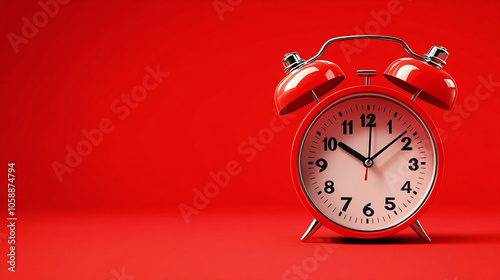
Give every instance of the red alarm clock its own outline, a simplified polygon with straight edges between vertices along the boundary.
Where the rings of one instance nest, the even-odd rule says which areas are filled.
[[[279,84],[275,93],[275,101],[279,114],[286,114],[300,108],[313,101],[317,103],[301,123],[293,143],[291,158],[292,181],[299,198],[314,218],[301,240],[306,241],[322,224],[343,235],[358,238],[378,238],[392,234],[410,226],[426,241],[431,241],[417,220],[429,206],[436,194],[443,175],[443,149],[436,127],[424,109],[414,101],[419,98],[448,111],[452,108],[457,91],[456,84],[452,77],[443,70],[448,54],[445,48],[433,46],[424,57],[415,54],[401,39],[386,36],[364,35],[339,37],[328,40],[317,55],[307,61],[302,60],[297,53],[286,54],[283,62],[287,75]],[[371,70],[360,70],[357,74],[365,79],[365,84],[330,93],[346,76],[335,63],[318,59],[330,43],[353,39],[373,39],[399,42],[413,58],[401,58],[390,64],[384,74],[387,79],[405,91],[401,93],[388,88],[370,85],[368,80],[377,73]]]

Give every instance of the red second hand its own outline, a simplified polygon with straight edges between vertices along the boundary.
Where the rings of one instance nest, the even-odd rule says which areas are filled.
[[[365,175],[365,180],[364,178],[365,182],[367,180],[368,168],[367,166],[366,168]]]

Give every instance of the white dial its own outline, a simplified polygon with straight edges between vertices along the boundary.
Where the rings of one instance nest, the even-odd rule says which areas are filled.
[[[392,97],[378,93],[360,93],[346,96],[328,105],[311,121],[300,142],[298,153],[298,166],[299,178],[302,188],[311,204],[326,218],[337,225],[353,230],[362,231],[375,231],[390,228],[403,222],[415,213],[426,200],[435,183],[437,166],[436,146],[428,128],[420,116],[405,104]]]

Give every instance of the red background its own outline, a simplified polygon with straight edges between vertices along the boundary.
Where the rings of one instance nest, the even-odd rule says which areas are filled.
[[[13,46],[8,34],[23,35],[23,16],[33,23],[33,16],[43,9],[37,1],[0,1],[0,89],[1,161],[7,174],[7,162],[16,161],[16,273],[7,271],[7,180],[0,196],[0,279],[304,279],[466,279],[500,279],[500,184],[498,166],[500,136],[498,112],[500,84],[500,1],[311,1],[73,1],[59,5],[59,11],[21,44]],[[282,130],[265,135],[275,120],[273,91],[283,76],[281,60],[286,52],[297,51],[306,59],[313,56],[327,39],[361,32],[400,37],[416,52],[423,55],[432,45],[443,45],[451,52],[445,70],[455,78],[459,89],[455,108],[450,113],[421,102],[443,133],[446,163],[445,176],[436,199],[420,221],[434,242],[425,245],[410,229],[381,240],[358,241],[321,229],[308,244],[298,240],[312,219],[295,195],[290,179],[289,152],[295,131],[312,104],[284,119]],[[376,69],[379,74],[371,83],[395,88],[380,75],[391,61],[408,55],[395,43],[374,41],[346,56],[337,44],[330,47],[322,58],[336,62],[348,76],[338,89],[363,83],[354,73],[359,69]],[[116,129],[103,135],[102,141],[59,181],[52,163],[66,164],[67,146],[74,149],[86,139],[81,130],[95,130],[106,117]],[[178,205],[193,205],[194,192],[214,181],[209,173],[225,170],[228,163],[236,163],[238,173],[186,224]],[[141,84],[149,68],[158,67],[169,75],[125,116],[112,110],[112,104]],[[295,265],[302,267],[302,274],[289,274]],[[249,143],[260,135],[258,150]],[[488,88],[480,80],[495,81]]]

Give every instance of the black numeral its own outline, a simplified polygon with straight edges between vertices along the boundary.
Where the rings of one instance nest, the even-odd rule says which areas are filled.
[[[326,160],[322,158],[320,158],[316,161],[316,165],[320,168],[319,172],[321,172],[325,170],[327,168],[328,164]]]
[[[412,141],[410,137],[403,137],[401,140],[402,143],[406,143],[405,144],[402,148],[401,150],[413,150],[411,149],[413,148],[408,146],[410,145]]]
[[[413,158],[412,158],[408,161],[413,165],[408,166],[410,170],[415,171],[419,169],[418,160],[419,159]]]
[[[334,183],[331,181],[329,180],[325,182],[325,186],[324,191],[329,194],[333,193],[335,190],[333,186],[334,186]]]
[[[343,129],[343,134],[348,134],[346,133],[353,134],[352,122],[353,124],[352,120],[348,122],[345,119],[342,123]]]
[[[383,207],[388,210],[392,210],[395,209],[396,206],[394,202],[391,201],[395,200],[395,197],[386,197],[385,202],[386,206]]]
[[[410,181],[406,181],[402,188],[400,189],[403,191],[407,191],[405,192],[409,193],[413,190],[412,189],[410,186]]]
[[[364,127],[374,127],[376,126],[375,121],[374,123],[376,117],[375,116],[374,114],[368,114],[365,118],[365,114],[362,114],[360,118],[361,120],[361,126]],[[366,118],[370,119],[369,120],[368,123],[366,123]]]
[[[370,209],[371,203],[368,203],[368,204],[364,206],[363,211],[364,215],[369,217],[374,215],[374,211],[371,207]]]
[[[342,209],[342,211],[347,211],[349,205],[352,199],[352,197],[341,197],[341,200],[345,200],[346,201]]]
[[[335,151],[337,147],[337,140],[333,137],[327,138],[329,137],[325,137],[323,140],[324,145],[324,149],[325,151],[329,150],[331,151]]]
[[[389,134],[392,134],[392,120],[390,120],[387,124],[389,128]]]

